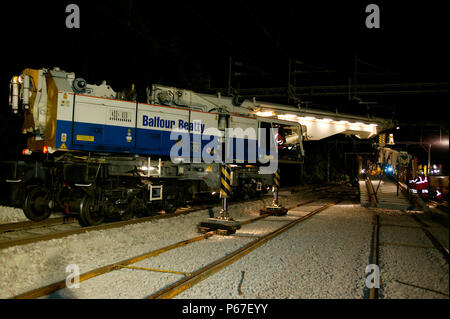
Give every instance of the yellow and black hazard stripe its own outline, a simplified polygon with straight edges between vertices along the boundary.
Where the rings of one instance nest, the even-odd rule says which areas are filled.
[[[386,143],[386,134],[380,134],[379,137],[379,144],[381,145],[385,145]]]
[[[223,165],[221,169],[221,188],[220,193],[221,197],[229,197],[231,194],[231,167],[228,165]]]
[[[273,177],[273,189],[274,191],[278,191],[280,187],[280,178],[279,169],[276,169],[278,170],[274,172]]]

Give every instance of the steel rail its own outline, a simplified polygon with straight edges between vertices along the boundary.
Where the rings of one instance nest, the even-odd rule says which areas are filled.
[[[377,207],[377,200],[375,192],[373,186],[372,182],[369,176],[367,176],[366,182],[366,186],[368,189],[369,194],[371,201],[372,207]]]
[[[379,262],[378,258],[379,254],[378,250],[379,250],[379,215],[375,214],[373,218],[373,227],[372,248],[372,252],[371,263],[377,265],[378,267],[378,262]],[[379,288],[373,287],[369,289],[369,299],[378,299],[379,292]]]
[[[197,241],[211,237],[215,232],[209,232],[202,235],[186,240],[158,249],[127,259],[92,270],[85,273],[81,274],[79,278],[79,282],[81,282],[100,275],[116,270],[145,259],[155,256],[173,249],[178,248]],[[39,288],[17,295],[10,299],[31,299],[41,297],[52,293],[61,289],[66,288],[66,279],[58,282]]]
[[[410,193],[409,187],[400,182],[396,179],[394,179],[394,181],[398,186],[399,188],[412,204],[417,208],[426,212],[429,212],[430,210],[428,206],[420,197],[415,194]]]
[[[16,222],[12,223],[0,224],[0,234],[20,230],[24,230],[36,228],[61,224],[70,224],[75,222],[75,219],[71,218],[59,217],[51,218],[39,222],[29,221]]]
[[[134,219],[131,220],[114,222],[95,226],[84,227],[45,234],[40,234],[31,236],[24,238],[14,239],[2,242],[0,242],[0,249],[4,249],[9,247],[16,246],[24,245],[40,241],[55,239],[61,238],[76,234],[80,234],[85,233],[90,231],[94,231],[117,228],[129,225],[142,223],[155,220],[175,217],[191,213],[197,211],[214,207],[216,206],[207,206],[203,207],[200,207],[189,209],[183,211],[170,214],[166,214]]]
[[[427,203],[428,202],[436,206],[436,207],[440,205],[441,205],[447,208],[448,209],[449,205],[448,207],[448,203],[447,201],[439,200],[427,199]]]
[[[227,255],[204,267],[192,273],[192,274],[157,292],[148,297],[148,299],[168,299],[173,297],[192,287],[199,282],[203,280],[227,266],[243,257],[255,249],[259,247],[271,239],[276,237],[301,222],[326,209],[339,203],[343,199],[341,199],[335,203],[327,204],[289,223],[266,235],[255,240]]]
[[[184,246],[190,243],[196,242],[200,240],[206,239],[216,234],[215,230],[199,236],[178,242],[174,244],[133,257],[122,261],[97,268],[80,275],[79,282],[87,280],[91,278],[96,277],[109,272],[123,268],[129,265],[160,254],[176,248]],[[66,281],[64,280],[42,287],[17,295],[10,299],[31,299],[41,297],[62,289],[66,288]],[[311,200],[292,206],[293,208],[298,207],[317,200]],[[270,215],[265,215],[246,222],[246,224],[266,217]],[[153,217],[159,217],[158,215]],[[174,214],[168,215],[173,216]]]

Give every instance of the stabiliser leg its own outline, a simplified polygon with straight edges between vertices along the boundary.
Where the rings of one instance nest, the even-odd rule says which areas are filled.
[[[237,229],[241,228],[241,223],[232,219],[229,215],[228,210],[228,200],[231,193],[231,167],[228,165],[223,165],[221,169],[221,186],[220,195],[222,199],[222,208],[217,218],[209,218],[205,221],[200,223],[198,226],[199,231],[203,233],[215,230],[218,234],[225,235],[229,235],[235,233]]]
[[[273,175],[273,192],[274,198],[271,206],[268,206],[260,210],[260,215],[268,214],[273,215],[279,216],[286,215],[288,210],[286,208],[279,204],[278,195],[278,191],[280,187],[280,178],[279,169],[277,169],[277,170]]]

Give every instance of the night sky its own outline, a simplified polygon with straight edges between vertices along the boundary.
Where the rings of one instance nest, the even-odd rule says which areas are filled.
[[[364,101],[376,103],[368,111],[366,106],[349,100],[348,96],[306,97],[301,99],[312,107],[363,115],[367,113],[391,119],[403,124],[402,129],[396,132],[399,139],[431,139],[440,134],[430,123],[441,125],[443,134],[448,137],[448,124],[442,113],[448,106],[448,14],[444,1],[411,2],[407,1],[209,1],[176,0],[171,1],[16,1],[4,5],[1,26],[3,49],[1,73],[1,135],[17,136],[14,122],[8,115],[8,83],[12,75],[20,73],[25,67],[37,68],[58,66],[64,70],[72,71],[94,85],[106,80],[116,92],[135,83],[140,91],[153,83],[165,84],[213,94],[216,89],[226,89],[230,56],[244,66],[235,66],[234,72],[259,73],[231,80],[233,88],[256,88],[287,87],[288,58],[303,61],[302,71],[328,70],[324,72],[300,74],[296,79],[296,86],[325,85],[345,85],[354,80],[355,58],[358,58],[356,84],[417,83],[447,83],[446,93],[368,95],[361,97]],[[81,16],[80,29],[68,29],[65,25],[66,16],[65,7],[71,3],[79,4]],[[380,9],[380,29],[366,29],[366,5],[376,3]],[[13,152],[8,141],[2,138],[2,154]],[[288,102],[284,96],[265,100],[283,103]],[[406,127],[419,122],[428,122],[428,127]]]

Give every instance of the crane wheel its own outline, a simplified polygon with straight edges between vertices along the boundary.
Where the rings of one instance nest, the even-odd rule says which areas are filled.
[[[50,216],[51,212],[49,207],[50,195],[50,191],[44,186],[33,186],[30,190],[26,195],[25,200],[23,205],[23,209],[25,216],[29,219],[33,221],[41,221],[46,219]]]
[[[101,224],[104,221],[105,217],[101,209],[95,205],[95,200],[90,196],[85,196],[82,200],[80,206],[80,212],[79,221],[82,226],[93,226]]]

